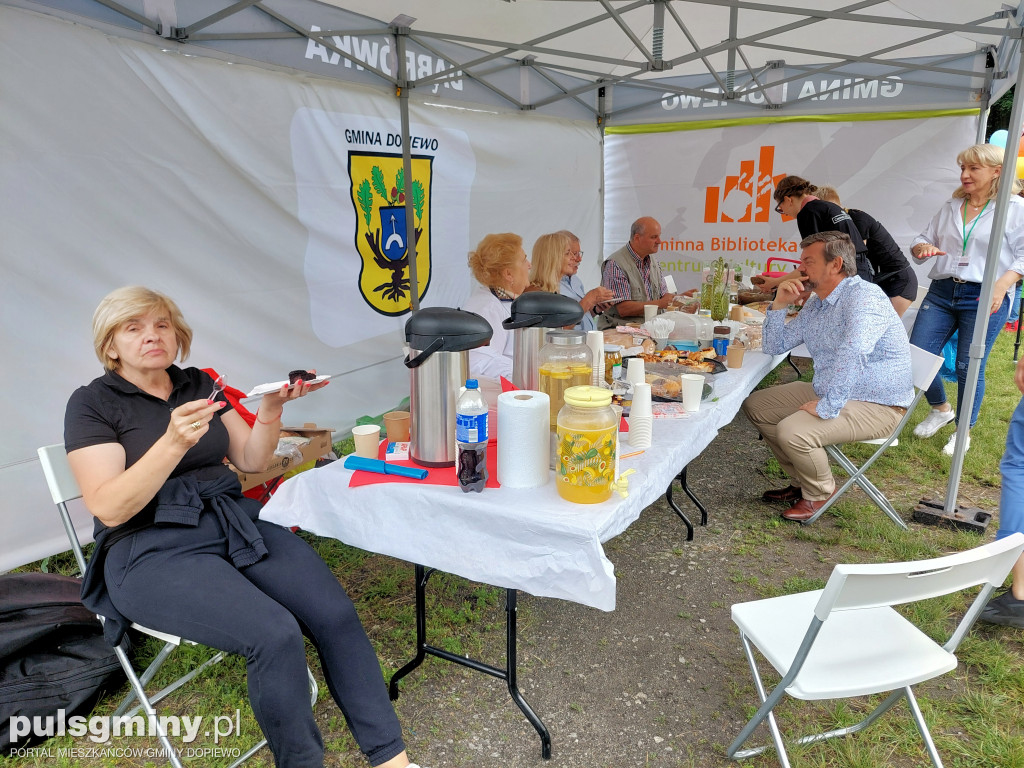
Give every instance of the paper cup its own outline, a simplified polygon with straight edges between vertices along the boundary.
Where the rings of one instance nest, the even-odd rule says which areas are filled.
[[[658,306],[653,304],[644,304],[644,317],[645,321],[649,321],[653,319],[657,316],[658,312]]]
[[[645,377],[644,360],[640,358],[627,358],[626,380],[632,384],[645,383]]]
[[[745,348],[742,344],[736,343],[731,343],[728,347],[726,353],[726,361],[727,367],[731,369],[736,368],[741,368],[743,363]]]
[[[628,434],[629,442],[633,448],[644,449],[651,447],[652,442],[653,422],[653,418],[649,415],[645,416],[633,415],[631,411],[630,422],[630,430]]]
[[[650,416],[652,413],[652,397],[650,384],[646,383],[633,384],[633,398],[631,404],[631,416]]]
[[[703,393],[704,377],[699,374],[683,374],[680,376],[681,382],[681,394],[683,407],[688,412],[695,412],[699,411]]]
[[[380,439],[380,434],[381,428],[376,425],[359,425],[352,429],[355,446],[355,454],[361,457],[374,459],[378,458],[378,450]]]
[[[392,411],[383,416],[384,425],[386,432],[388,442],[410,442],[410,413],[407,411]]]

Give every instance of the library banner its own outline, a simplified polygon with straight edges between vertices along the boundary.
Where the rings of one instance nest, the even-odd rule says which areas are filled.
[[[646,133],[642,127],[608,130],[605,149],[605,254],[611,254],[628,240],[630,224],[641,216],[654,216],[662,226],[661,264],[681,291],[697,285],[702,267],[719,256],[746,273],[760,273],[773,258],[772,269],[792,267],[782,259],[798,260],[800,236],[795,220],[775,212],[774,187],[785,175],[796,175],[838,189],[843,207],[863,209],[881,222],[905,250],[959,183],[958,152],[974,143],[976,116],[893,118],[877,114],[878,119],[866,120],[748,124]],[[928,267],[921,267],[919,277],[924,277]]]

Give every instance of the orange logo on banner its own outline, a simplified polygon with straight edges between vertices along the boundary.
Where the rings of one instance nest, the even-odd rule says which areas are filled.
[[[757,160],[744,160],[740,162],[740,171],[738,175],[727,175],[723,186],[710,186],[706,188],[705,223],[768,223],[770,214],[774,208],[772,193],[775,186],[786,174],[773,175],[774,146],[761,146]],[[744,212],[737,218],[733,218],[721,210],[723,204],[730,196],[737,194],[746,195],[750,200]],[[786,221],[790,217],[783,217]]]

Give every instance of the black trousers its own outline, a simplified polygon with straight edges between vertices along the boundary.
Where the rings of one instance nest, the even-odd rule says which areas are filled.
[[[400,725],[389,699],[376,654],[363,629],[351,600],[322,559],[299,537],[278,525],[256,520],[270,554],[261,561],[238,570],[227,556],[225,537],[215,516],[204,512],[197,527],[151,526],[115,543],[108,552],[104,575],[111,599],[121,613],[136,623],[246,657],[250,701],[258,722],[270,745],[278,768],[307,768],[323,765],[324,746],[309,703],[304,634],[317,648],[328,687],[358,744],[373,766],[387,761],[405,750]]]

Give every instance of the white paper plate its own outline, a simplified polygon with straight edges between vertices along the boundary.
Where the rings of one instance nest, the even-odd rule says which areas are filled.
[[[288,385],[288,380],[281,381],[262,384],[255,387],[245,395],[247,397],[254,397],[277,391],[282,387]],[[318,376],[314,379],[309,381],[310,385],[330,379],[331,375]]]

